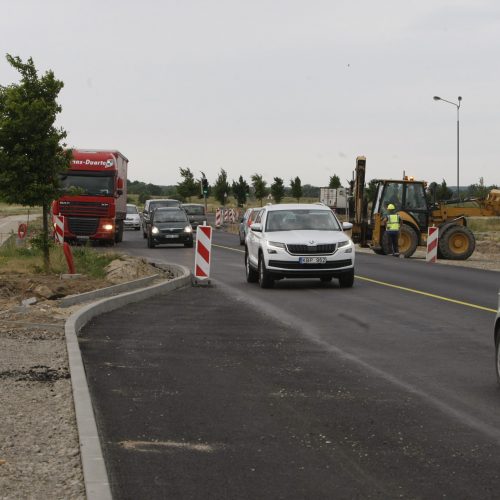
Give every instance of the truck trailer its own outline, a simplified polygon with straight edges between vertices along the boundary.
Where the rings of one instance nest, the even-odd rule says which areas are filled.
[[[98,241],[113,245],[123,240],[124,221],[126,217],[127,185],[127,177],[128,159],[118,151],[110,150],[74,149],[69,169],[61,177],[62,196],[52,202],[52,214],[64,216],[64,240],[70,242]]]

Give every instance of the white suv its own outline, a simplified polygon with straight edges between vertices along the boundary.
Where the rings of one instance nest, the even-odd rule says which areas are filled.
[[[355,249],[353,243],[343,230],[352,228],[352,224],[348,223],[341,224],[335,215],[327,206],[320,204],[280,204],[264,206],[255,218],[245,239],[245,260],[246,278],[248,282],[258,282],[262,288],[271,288],[275,280],[286,278],[319,278],[324,282],[330,282],[334,277],[338,279],[341,287],[352,287],[354,280]]]

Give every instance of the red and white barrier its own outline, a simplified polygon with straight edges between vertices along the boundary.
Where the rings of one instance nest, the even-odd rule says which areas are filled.
[[[427,247],[426,258],[426,262],[435,263],[437,259],[438,239],[439,231],[438,227],[428,227]]]
[[[216,209],[215,222],[216,227],[220,227],[222,223],[222,215],[221,210],[222,209],[218,208]]]
[[[234,209],[231,209],[230,212],[230,219],[231,223],[233,223],[234,224],[236,220],[236,214]]]
[[[56,242],[62,244],[64,243],[64,216],[56,215],[53,216],[54,228],[54,237]]]
[[[229,222],[229,209],[223,209],[223,216],[224,222]]]
[[[195,271],[194,275],[197,280],[208,280],[210,275],[211,252],[212,230],[212,226],[197,226],[196,241],[195,264]]]

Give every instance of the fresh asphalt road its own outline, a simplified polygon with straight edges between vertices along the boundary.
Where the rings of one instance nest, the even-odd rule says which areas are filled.
[[[357,253],[355,287],[341,290],[335,281],[325,286],[317,280],[282,281],[269,291],[245,282],[242,250],[235,235],[215,231],[212,264],[213,287],[185,289],[130,306],[94,320],[82,332],[81,345],[115,498],[439,498],[497,498],[500,485],[500,392],[496,386],[493,362],[492,329],[500,278],[498,273]],[[177,247],[147,248],[140,232],[127,232],[120,250],[165,262],[176,262],[193,268],[194,250]]]

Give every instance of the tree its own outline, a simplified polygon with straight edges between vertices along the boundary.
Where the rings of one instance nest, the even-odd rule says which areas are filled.
[[[338,176],[334,174],[334,175],[330,177],[329,186],[330,189],[337,189],[341,187],[342,187],[341,184],[339,176]]]
[[[32,207],[41,205],[43,212],[43,230],[40,242],[43,253],[45,271],[49,272],[50,266],[48,217],[51,202],[60,195],[60,175],[69,168],[72,150],[66,150],[61,142],[67,135],[63,129],[54,127],[56,116],[62,109],[57,100],[59,94],[64,85],[62,81],[56,79],[53,71],[49,70],[40,78],[31,57],[25,63],[19,58],[6,54],[7,62],[21,74],[20,83],[10,85],[6,87],[0,86],[0,191],[4,199],[9,203],[16,203]]]
[[[451,199],[453,195],[453,191],[449,188],[448,189],[447,184],[444,178],[441,184],[442,185],[438,185],[436,191],[436,197],[437,201],[445,201]]]
[[[281,202],[285,195],[285,190],[284,183],[283,179],[278,177],[274,177],[274,182],[271,186],[271,194],[275,202],[279,204]]]
[[[485,186],[483,177],[480,177],[479,182],[478,184],[473,184],[468,187],[467,193],[469,197],[477,198],[482,199],[486,198],[489,192],[493,187],[489,187]]]
[[[193,174],[189,168],[185,168],[179,167],[180,173],[183,180],[177,184],[177,192],[183,200],[190,198],[195,195],[199,193],[199,184],[195,179]]]
[[[251,176],[252,184],[254,188],[256,200],[257,198],[260,202],[260,206],[262,206],[262,200],[268,195],[267,182],[261,177],[263,175],[255,174]]]
[[[232,186],[232,191],[235,198],[236,198],[238,207],[242,207],[245,205],[249,191],[249,187],[248,183],[247,183],[240,174],[238,182],[233,181]]]
[[[221,168],[220,172],[214,184],[213,189],[214,197],[221,203],[219,204],[225,205],[227,197],[230,193],[230,186],[227,179],[227,174],[225,170]]]
[[[298,204],[300,202],[300,198],[303,196],[303,192],[300,178],[297,176],[296,178],[291,180],[290,182],[292,197],[296,199],[297,199]]]
[[[370,180],[367,187],[366,186],[365,194],[368,201],[369,202],[374,202],[378,184],[378,183],[376,179],[371,179],[373,180]]]

